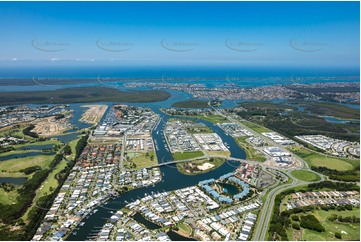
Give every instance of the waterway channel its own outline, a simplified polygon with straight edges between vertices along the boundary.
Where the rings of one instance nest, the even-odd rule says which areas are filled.
[[[132,190],[109,200],[106,204],[99,206],[97,212],[90,215],[82,220],[85,224],[76,228],[76,234],[70,234],[66,240],[87,240],[93,232],[94,228],[98,228],[103,226],[114,212],[124,207],[128,203],[137,199],[144,197],[145,193],[154,193],[179,189],[190,186],[196,185],[200,181],[212,178],[217,178],[226,173],[234,171],[239,164],[237,161],[227,161],[218,168],[207,173],[193,176],[189,176],[179,173],[175,165],[167,165],[160,168],[163,175],[163,181],[152,187],[148,187]],[[159,110],[159,107],[151,107],[153,111],[160,116],[160,123],[153,129],[152,136],[157,145],[156,153],[159,163],[162,163],[173,160],[172,156],[164,137],[163,131],[167,121],[170,117]],[[246,158],[245,152],[238,146],[233,138],[225,133],[221,128],[208,121],[200,120],[196,120],[206,125],[219,135],[223,141],[228,143],[230,148],[229,148],[232,157],[244,159]]]

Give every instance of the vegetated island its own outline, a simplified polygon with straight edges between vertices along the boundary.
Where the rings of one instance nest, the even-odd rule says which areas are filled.
[[[181,108],[209,108],[209,106],[207,101],[197,100],[185,100],[187,101],[182,101],[173,103],[172,106],[172,107]]]
[[[4,105],[23,104],[31,103],[34,104],[45,103],[49,104],[70,103],[102,102],[153,102],[166,100],[170,97],[170,93],[160,90],[125,91],[104,87],[82,87],[78,88],[69,88],[47,91],[18,92],[2,92],[0,96],[0,103]]]
[[[204,159],[187,162],[179,163],[175,164],[179,172],[186,175],[196,175],[206,173],[210,171],[214,170],[221,166],[225,161],[225,159],[224,158],[220,158],[216,158]]]

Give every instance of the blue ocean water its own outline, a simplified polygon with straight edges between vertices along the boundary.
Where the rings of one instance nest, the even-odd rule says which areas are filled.
[[[103,86],[114,87],[122,89],[127,81],[119,81],[113,82],[100,80],[107,80],[107,78],[129,78],[131,82],[152,78],[169,82],[188,82],[201,83],[211,88],[218,87],[223,87],[228,84],[243,88],[281,84],[292,84],[296,82],[306,84],[316,82],[328,82],[332,81],[343,82],[350,82],[359,81],[359,74],[358,70],[349,69],[311,68],[278,68],[242,67],[238,68],[232,67],[151,67],[97,66],[92,67],[78,66],[74,67],[70,66],[57,67],[44,66],[46,67],[23,67],[19,68],[9,67],[0,67],[0,92],[51,90],[63,88],[95,86]],[[74,83],[65,85],[52,84],[50,78],[73,78],[90,79],[85,82]],[[7,79],[10,78],[23,78],[39,80],[31,82],[27,85],[11,84],[1,84],[1,79]],[[322,77],[333,77],[332,80]],[[186,79],[192,77],[192,81]],[[185,78],[180,80],[176,78]]]
[[[219,67],[211,66],[160,66],[141,66],[137,67],[131,66],[77,66],[69,65],[67,66],[51,66],[13,67],[0,66],[0,78],[30,78],[34,76],[74,78],[83,78],[110,77],[137,78],[161,78],[162,76],[169,77],[228,77],[261,77],[265,78],[272,77],[288,77],[295,76],[306,77],[343,76],[359,76],[360,68],[326,68],[312,67],[308,68],[296,67],[232,67],[223,66]]]

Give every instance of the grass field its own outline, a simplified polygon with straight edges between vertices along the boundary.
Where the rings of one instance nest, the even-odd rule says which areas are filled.
[[[52,144],[54,145],[61,144],[58,140],[54,139],[50,139],[50,140],[34,142],[35,143],[29,143],[14,145],[12,146],[16,149],[22,149],[22,147],[31,146],[39,146]]]
[[[237,143],[246,153],[247,159],[249,160],[253,160],[262,162],[266,160],[266,158],[257,150],[250,144],[246,142],[247,137],[240,137],[236,138]]]
[[[61,171],[66,167],[67,163],[65,160],[62,160],[48,176],[44,182],[42,184],[37,191],[34,201],[30,207],[23,215],[22,218],[25,222],[27,220],[28,216],[28,214],[31,210],[38,200],[40,198],[43,196],[51,194],[57,187],[59,185],[57,179],[56,181],[55,175]]]
[[[189,225],[182,223],[180,225],[179,223],[177,227],[180,229],[176,232],[187,237],[191,235],[192,231],[191,227]]]
[[[36,198],[39,196],[39,197],[50,194],[52,189],[54,189],[58,186],[58,182],[55,178],[55,175],[65,168],[67,164],[67,161],[63,160],[62,160],[50,174],[41,187],[38,191]]]
[[[257,124],[246,121],[242,122],[242,124],[244,124],[246,126],[259,133],[266,132],[272,132],[272,131],[264,127]]]
[[[214,123],[224,123],[229,122],[228,119],[224,118],[223,116],[217,115],[210,115],[206,116],[202,115],[192,115],[188,116],[184,116],[186,117],[190,117],[199,119],[207,121]]]
[[[332,169],[341,170],[339,171],[351,170],[359,164],[359,160],[352,160],[341,158],[334,157],[327,155],[325,155],[310,151],[300,146],[295,146],[287,149],[289,150],[297,155],[306,161],[309,165],[309,166],[313,166],[317,167],[322,166]]]
[[[194,151],[192,152],[176,152],[172,154],[175,161],[176,160],[185,160],[194,158],[201,157],[204,155],[203,152],[199,151]]]
[[[33,166],[39,166],[43,168],[47,167],[53,159],[55,155],[38,155],[40,156],[28,157],[24,158],[12,159],[0,162],[0,171],[8,171],[10,172],[17,171]]]
[[[29,142],[32,141],[36,140],[36,139],[29,136],[24,135],[22,132],[23,129],[29,126],[30,123],[26,122],[24,123],[18,124],[2,128],[1,130],[0,128],[0,136],[2,136],[11,135],[11,136],[20,138],[28,140]]]
[[[77,138],[69,142],[68,144],[70,147],[72,152],[71,155],[67,156],[67,159],[74,159],[76,154],[76,146],[78,142],[82,136],[80,135],[78,136],[77,137]]]
[[[16,189],[11,191],[7,192],[2,188],[0,188],[0,203],[3,204],[12,204],[12,203],[17,201],[16,199],[18,195],[18,193]]]
[[[207,149],[206,153],[211,156],[223,156],[228,157],[230,156],[230,152],[228,151],[208,151]]]
[[[327,211],[321,210],[313,210],[312,212],[308,212],[309,214],[313,214],[321,223],[325,228],[327,230],[324,232],[318,232],[307,229],[301,228],[301,233],[302,238],[297,238],[301,240],[312,241],[336,241],[334,240],[342,241],[349,240],[356,241],[360,241],[360,224],[354,223],[349,223],[331,222],[326,218],[332,215],[332,214],[336,214],[344,216],[351,216],[355,215],[356,217],[360,217],[360,208],[355,208],[351,211],[345,211],[339,212],[336,210],[331,210]],[[297,234],[297,230],[290,228],[287,232],[289,236],[289,240],[294,240],[295,238],[293,236],[296,231]],[[335,238],[335,232],[338,232],[342,234],[342,240]]]
[[[0,171],[0,177],[14,177],[12,178],[21,177],[29,177],[33,174],[29,175],[25,175],[24,173],[15,171]]]
[[[305,181],[311,182],[314,181],[318,181],[322,178],[317,174],[309,171],[303,170],[295,170],[290,173],[294,176],[294,177],[300,180]]]
[[[128,152],[128,156],[130,157],[132,162],[136,164],[137,167],[136,168],[138,169],[158,164],[158,162],[155,154],[154,151],[148,151],[148,157],[147,154],[144,152],[139,152],[135,153],[131,152]],[[153,156],[153,161],[151,160],[151,156]]]

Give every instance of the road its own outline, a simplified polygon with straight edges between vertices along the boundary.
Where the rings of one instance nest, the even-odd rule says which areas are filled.
[[[270,190],[265,199],[265,203],[263,205],[259,215],[257,227],[255,228],[253,240],[259,241],[263,241],[267,239],[266,236],[268,231],[268,227],[270,222],[272,218],[275,201],[276,196],[282,192],[293,187],[310,184],[312,182],[307,182],[301,181],[295,178],[291,173],[293,169],[289,169],[287,170],[283,170],[292,180],[292,182],[287,184],[279,185],[280,183],[279,181],[275,184],[268,188],[266,192]],[[256,137],[260,137],[264,140],[268,142],[270,145],[283,148],[283,147],[267,137],[262,135],[250,128],[246,126],[237,120],[226,115],[221,112],[215,108],[211,106],[216,114],[220,115],[226,118],[232,122],[239,124],[243,128],[247,130],[252,133]],[[306,162],[301,158],[290,152],[295,158],[299,160],[301,167],[295,169],[304,169],[310,172],[317,174],[321,177],[320,181],[324,181],[325,179],[324,175],[323,175],[311,170]],[[260,163],[256,163],[264,168],[267,165]],[[283,169],[279,169],[280,171]]]

